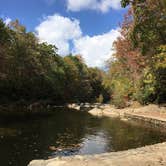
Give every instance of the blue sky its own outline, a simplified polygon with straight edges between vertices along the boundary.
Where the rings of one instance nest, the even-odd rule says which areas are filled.
[[[75,54],[81,54],[89,66],[96,66],[101,67],[106,59],[110,57],[112,53],[113,53],[111,49],[113,41],[119,36],[118,30],[119,24],[122,22],[124,13],[126,13],[126,9],[122,9],[119,4],[120,0],[29,0],[25,1],[21,0],[0,0],[0,15],[5,21],[8,17],[8,20],[13,20],[18,19],[22,24],[26,26],[28,31],[34,31],[41,41],[45,41],[49,43],[54,44],[59,47],[59,54],[65,55],[71,52]]]

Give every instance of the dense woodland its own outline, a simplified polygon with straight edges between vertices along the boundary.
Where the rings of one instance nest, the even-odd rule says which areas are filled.
[[[5,25],[1,19],[0,22],[0,98],[2,103],[19,101],[22,102],[28,101],[32,102],[39,101],[47,101],[52,102],[55,104],[60,104],[72,102],[95,102],[99,100],[97,99],[103,100],[103,95],[105,99],[109,96],[106,90],[102,84],[103,80],[102,81],[104,72],[96,68],[88,68],[81,56],[78,55],[74,56],[70,55],[63,57],[57,54],[57,49],[55,46],[44,43],[40,43],[36,37],[32,32],[27,32],[25,27],[19,24],[18,20],[12,22],[8,25]]]
[[[136,100],[143,104],[147,104],[152,102],[157,103],[164,103],[166,100],[166,0],[161,0],[122,0],[121,3],[123,7],[125,7],[130,4],[129,12],[125,15],[124,20],[121,26],[121,35],[114,44],[115,53],[114,56],[114,60],[110,59],[108,63],[109,69],[107,76],[105,80],[105,84],[110,90],[111,98],[113,103],[119,107],[124,107],[128,105],[128,101],[134,101]]]
[[[80,55],[70,55],[63,57],[57,54],[57,47],[46,43],[40,43],[34,33],[26,31],[26,28],[20,24],[18,20],[12,22],[8,25],[5,24],[1,18],[0,23],[0,103],[17,102],[21,102],[48,101],[57,104],[61,104],[73,102],[105,102],[110,101],[118,107],[124,107],[128,105],[129,101],[134,101],[136,100],[143,104],[146,104],[151,102],[162,103],[166,100],[166,0],[135,0],[131,1],[127,0],[122,0],[122,7],[130,6],[128,13],[125,15],[124,20],[121,26],[121,35],[114,44],[115,55],[107,61],[107,71],[103,71],[97,68],[89,68]]]

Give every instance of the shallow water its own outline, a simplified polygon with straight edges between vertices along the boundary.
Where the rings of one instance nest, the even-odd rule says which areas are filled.
[[[141,126],[133,125],[123,122],[118,119],[102,118],[97,118],[90,115],[86,113],[69,111],[56,110],[52,116],[46,117],[36,117],[32,119],[27,119],[15,121],[8,120],[0,123],[0,166],[26,166],[31,160],[36,159],[46,159],[58,156],[65,156],[77,154],[93,154],[107,152],[124,150],[132,148],[140,147],[144,145],[152,144],[161,142],[166,140],[166,134]]]

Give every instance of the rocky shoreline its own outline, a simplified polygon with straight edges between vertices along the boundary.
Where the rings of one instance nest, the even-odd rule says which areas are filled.
[[[137,121],[147,123],[152,126],[155,127],[161,128],[166,130],[166,107],[162,106],[162,107],[160,106],[151,104],[151,105],[137,107],[137,108],[130,107],[122,109],[117,109],[112,106],[110,106],[108,105],[103,108],[94,108],[88,112],[91,113],[89,114],[96,116],[116,117],[118,117],[122,120],[129,121]]]
[[[161,143],[155,145],[147,146],[140,148],[117,152],[107,153],[96,155],[75,156],[69,157],[58,157],[54,159],[46,160],[35,160],[31,162],[28,166],[78,166],[161,166],[166,165],[166,154],[165,156],[166,148],[166,143]]]

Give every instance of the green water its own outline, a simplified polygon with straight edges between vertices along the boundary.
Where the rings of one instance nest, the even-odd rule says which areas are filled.
[[[144,145],[158,143],[166,140],[166,134],[141,126],[137,126],[133,125],[123,122],[118,119],[103,118],[99,118],[93,117],[86,113],[77,112],[69,111],[64,111],[56,110],[52,116],[46,117],[36,117],[32,119],[14,120],[16,121],[8,120],[0,122],[0,166],[26,166],[31,160],[36,159],[46,159],[58,156],[65,156],[77,154],[93,154],[107,152],[124,150],[132,148],[140,147]]]

